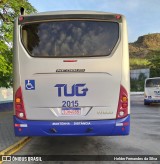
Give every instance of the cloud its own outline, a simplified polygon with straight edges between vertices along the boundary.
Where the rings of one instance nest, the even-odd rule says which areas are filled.
[[[67,10],[90,10],[103,11],[122,14],[126,16],[128,25],[129,33],[129,41],[133,41],[140,35],[146,34],[146,32],[147,32],[151,33],[155,31],[160,32],[160,30],[154,30],[158,27],[160,27],[160,0],[58,0],[47,0],[37,3],[37,0],[29,0],[29,1],[39,12],[46,11]]]

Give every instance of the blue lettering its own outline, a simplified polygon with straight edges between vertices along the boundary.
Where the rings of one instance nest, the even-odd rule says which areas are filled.
[[[74,95],[74,91],[75,85],[72,86],[71,93],[67,93],[67,85],[65,85],[64,88],[64,96],[69,97],[73,97]]]
[[[67,85],[68,84],[57,84],[54,86],[58,88],[58,97],[61,97],[62,96],[62,92],[66,98],[67,97],[79,96],[77,97],[82,96],[86,96],[86,94],[88,90],[89,89],[84,86],[87,84],[75,84],[70,88],[70,92],[68,91],[69,89]]]
[[[75,87],[76,92],[76,96],[86,96],[86,92],[89,90],[87,88],[83,88],[81,91],[83,92],[79,93],[79,89],[80,87],[84,87],[86,85],[84,84],[76,84]]]
[[[61,88],[65,86],[67,84],[56,84],[55,87],[58,87],[58,97],[61,97]]]

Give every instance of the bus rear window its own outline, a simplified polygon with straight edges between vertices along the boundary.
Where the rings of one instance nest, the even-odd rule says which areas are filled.
[[[118,41],[119,37],[119,24],[115,22],[97,21],[75,20],[76,21],[64,21],[50,22],[34,23],[26,24],[22,26],[22,42],[25,48],[31,56],[36,57],[75,57],[106,56],[110,55],[113,49]]]
[[[160,79],[148,79],[146,82],[146,87],[160,87]]]

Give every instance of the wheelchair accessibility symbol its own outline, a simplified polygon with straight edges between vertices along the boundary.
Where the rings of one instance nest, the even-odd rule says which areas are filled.
[[[35,80],[25,80],[25,89],[28,90],[35,90]]]

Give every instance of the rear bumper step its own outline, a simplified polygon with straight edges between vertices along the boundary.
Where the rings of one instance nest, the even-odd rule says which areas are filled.
[[[22,120],[14,116],[14,123],[15,135],[18,136],[105,136],[124,135],[128,135],[130,130],[130,115],[128,115],[128,116],[122,119],[110,120],[106,120],[86,121],[78,121],[80,120],[74,121],[44,121],[46,120],[38,121],[26,120]]]
[[[144,102],[147,103],[160,103],[160,99],[144,99]]]

